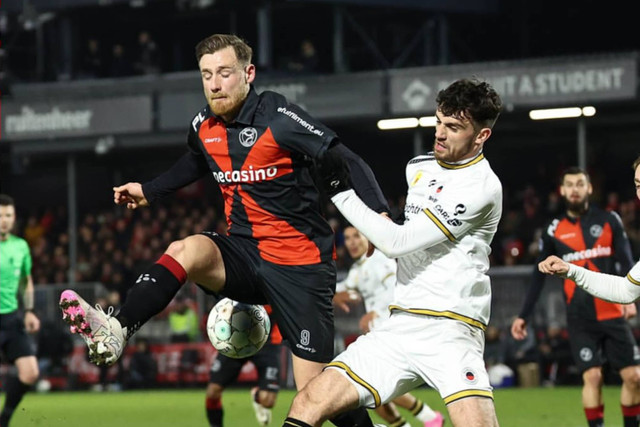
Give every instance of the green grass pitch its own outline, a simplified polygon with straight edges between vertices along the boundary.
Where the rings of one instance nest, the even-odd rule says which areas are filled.
[[[35,426],[50,427],[150,427],[167,426],[176,427],[207,426],[204,410],[204,390],[183,390],[124,392],[66,392],[30,393],[26,395],[12,420],[11,427]],[[560,387],[556,388],[516,389],[499,389],[494,391],[496,408],[501,427],[584,427],[586,423],[581,406],[581,391],[579,387]],[[225,427],[246,427],[257,426],[250,400],[248,389],[228,389],[224,396]],[[605,417],[607,427],[622,427],[622,419],[619,401],[620,387],[604,387]],[[290,390],[282,390],[279,396],[271,426],[281,427],[294,393]],[[414,392],[434,409],[446,412],[442,401],[434,390],[420,389]],[[382,422],[374,414],[374,422]],[[420,426],[414,420],[411,426]]]

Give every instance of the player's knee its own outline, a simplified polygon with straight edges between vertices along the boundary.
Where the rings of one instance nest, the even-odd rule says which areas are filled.
[[[276,393],[270,392],[262,392],[258,394],[259,404],[266,408],[272,408],[275,406],[276,398]]]
[[[207,400],[212,399],[210,400],[217,401],[221,400],[223,388],[217,384],[209,384],[207,387],[206,392],[206,396]]]
[[[178,240],[172,242],[169,246],[165,252],[166,254],[179,261],[183,258],[186,251],[186,247],[185,240]]]
[[[583,373],[583,378],[585,385],[596,387],[600,387],[603,381],[602,371],[598,368],[591,368]]]
[[[20,381],[24,384],[29,385],[34,385],[37,381],[39,376],[39,372],[37,367],[33,369],[30,369],[18,372],[18,377]]]
[[[636,366],[632,366],[634,367],[629,367],[625,368],[620,372],[623,382],[629,387],[636,389],[640,389],[640,367]]]

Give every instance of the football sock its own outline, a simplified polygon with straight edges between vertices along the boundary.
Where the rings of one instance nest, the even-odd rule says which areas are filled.
[[[208,397],[207,396],[205,404],[207,418],[209,422],[210,427],[222,427],[223,411],[221,399],[217,399]]]
[[[25,393],[29,390],[30,386],[20,381],[18,377],[12,375],[7,379],[5,391],[6,391],[6,396],[4,406],[0,415],[0,426],[7,427],[12,416],[19,403],[22,399]]]
[[[369,416],[366,408],[361,407],[356,409],[346,412],[334,417],[330,420],[335,426],[340,427],[373,427],[373,424]]]
[[[421,400],[416,398],[416,401],[412,408],[409,409],[412,414],[420,421],[424,422],[432,420],[436,418],[436,414],[429,406],[424,404]]]
[[[304,422],[291,417],[287,417],[284,422],[283,427],[312,427],[312,426]]]
[[[158,261],[139,277],[129,292],[126,300],[116,318],[126,330],[128,339],[145,323],[151,318],[165,309],[186,281],[187,274],[183,267],[171,256],[165,254],[160,257]]]
[[[601,406],[590,408],[583,408],[588,422],[589,427],[604,427],[603,415],[604,417],[604,405],[599,405]]]
[[[629,406],[621,405],[623,417],[623,427],[639,427],[640,423],[640,403],[635,405]]]

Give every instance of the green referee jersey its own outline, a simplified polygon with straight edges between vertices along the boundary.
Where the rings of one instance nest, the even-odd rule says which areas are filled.
[[[0,241],[0,314],[5,314],[10,313],[18,309],[18,289],[22,280],[31,274],[32,261],[28,244],[25,240],[13,235],[9,235],[6,241]]]

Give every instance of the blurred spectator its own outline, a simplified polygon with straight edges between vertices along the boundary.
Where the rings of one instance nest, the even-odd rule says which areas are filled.
[[[120,77],[129,76],[133,74],[132,66],[129,60],[126,56],[124,46],[121,44],[115,44],[112,48],[112,54],[110,62],[109,75],[111,77]]]
[[[178,294],[174,299],[173,306],[169,315],[170,337],[170,341],[174,343],[187,342],[193,342],[199,340],[199,326],[198,317],[196,311],[192,306],[193,302],[182,294]]]
[[[515,375],[513,370],[505,364],[506,354],[507,349],[504,335],[500,329],[493,325],[489,325],[485,334],[485,347],[484,358],[491,385],[496,388],[513,386],[515,381]]]
[[[135,351],[132,355],[130,360],[127,381],[127,388],[136,389],[142,389],[154,387],[156,384],[157,364],[151,353],[149,343],[145,338],[138,338],[135,342]]]
[[[138,35],[137,55],[133,65],[134,71],[137,75],[159,74],[161,70],[160,52],[155,41],[151,37],[148,31],[141,31]]]
[[[312,73],[318,71],[319,64],[319,60],[315,46],[309,39],[305,39],[301,42],[298,53],[287,63],[287,69],[290,71],[300,73]]]
[[[105,64],[104,55],[101,49],[99,42],[96,38],[88,38],[85,49],[82,55],[78,74],[78,78],[98,78],[105,77]]]
[[[115,364],[110,366],[104,365],[99,365],[99,382],[91,387],[92,391],[121,391],[124,378],[124,373],[123,358],[119,358]],[[110,292],[104,297],[96,298],[96,304],[99,304],[106,313],[111,312],[109,311],[118,312],[120,304],[118,292]]]

